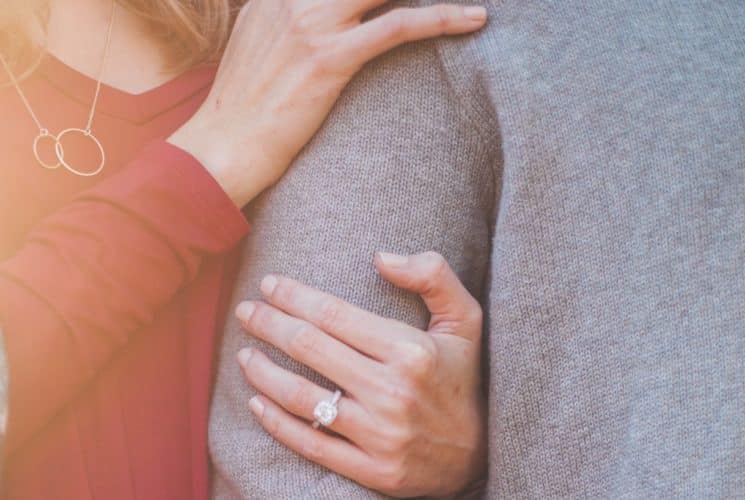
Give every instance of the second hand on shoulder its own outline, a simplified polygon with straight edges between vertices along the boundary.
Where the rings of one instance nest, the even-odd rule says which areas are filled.
[[[200,161],[237,205],[241,208],[281,177],[294,158],[318,130],[349,81],[370,60],[404,43],[447,35],[463,34],[478,30],[486,23],[485,8],[450,5],[395,9],[364,23],[363,18],[371,9],[387,4],[388,0],[338,0],[330,2],[312,2],[297,0],[252,0],[241,9],[210,95],[195,116],[169,138],[169,142],[187,151]]]

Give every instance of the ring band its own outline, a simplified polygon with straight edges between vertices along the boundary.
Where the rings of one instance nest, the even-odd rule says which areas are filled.
[[[315,420],[312,425],[313,429],[317,429],[321,426],[327,427],[333,424],[338,415],[338,409],[337,405],[343,393],[339,390],[336,390],[331,400],[324,400],[319,402],[314,409],[313,414]]]

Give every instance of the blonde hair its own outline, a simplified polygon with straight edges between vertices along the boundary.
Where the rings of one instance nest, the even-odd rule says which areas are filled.
[[[172,70],[178,71],[218,60],[228,40],[236,14],[247,0],[114,0],[121,6],[147,20],[154,34],[161,39],[168,51]],[[48,0],[1,0],[5,5],[0,8],[0,51],[16,69],[25,65],[28,72],[29,61],[38,59],[33,56],[40,49],[32,44],[29,32],[33,26],[45,26],[48,13]]]

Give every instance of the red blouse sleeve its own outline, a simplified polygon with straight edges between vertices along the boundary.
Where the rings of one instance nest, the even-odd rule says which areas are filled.
[[[249,229],[244,217],[215,181],[193,157],[166,142],[158,142],[149,147],[121,173],[104,181],[43,221],[28,236],[20,250],[8,260],[0,263],[0,323],[4,330],[10,377],[8,447],[11,451],[42,425],[109,361],[116,350],[124,345],[132,334],[147,325],[181,288],[194,279],[205,257],[225,252],[235,246]]]

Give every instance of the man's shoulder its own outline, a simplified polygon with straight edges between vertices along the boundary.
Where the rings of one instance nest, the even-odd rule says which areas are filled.
[[[422,117],[427,121],[445,118],[448,111],[457,110],[461,127],[449,125],[452,135],[476,128],[482,130],[485,137],[491,137],[496,127],[495,117],[489,107],[489,99],[481,82],[490,67],[487,60],[497,59],[491,56],[497,46],[490,41],[494,38],[491,23],[478,33],[459,36],[444,36],[439,38],[407,44],[380,57],[368,65],[354,80],[338,104],[341,109],[352,106],[368,114],[375,111],[366,107],[385,108],[393,120],[421,115],[429,110],[438,109],[441,114],[431,114]],[[388,9],[431,6],[444,3],[437,0],[400,0],[389,3],[379,14]],[[447,3],[486,6],[492,14],[495,3],[491,0],[447,0]]]

